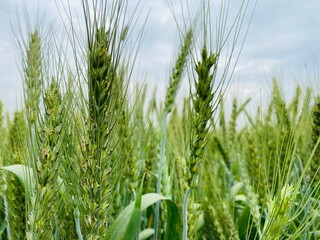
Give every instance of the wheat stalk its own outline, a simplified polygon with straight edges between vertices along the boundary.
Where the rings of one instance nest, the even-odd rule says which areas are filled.
[[[193,34],[192,28],[190,29],[184,38],[184,42],[182,46],[171,75],[165,101],[165,105],[164,114],[162,120],[161,130],[162,134],[161,141],[160,156],[157,179],[157,193],[161,193],[161,183],[163,171],[162,166],[163,168],[163,162],[165,151],[165,141],[166,121],[167,115],[171,112],[177,92],[180,85],[185,67],[186,66],[187,58],[190,52],[192,42]],[[159,213],[160,206],[158,202],[156,205],[155,222],[154,228],[155,228],[154,240],[157,240],[158,237]],[[168,175],[168,173],[165,174]]]

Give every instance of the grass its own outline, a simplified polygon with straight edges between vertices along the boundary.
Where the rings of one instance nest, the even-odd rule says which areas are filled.
[[[233,72],[232,58],[237,58],[230,49],[223,51],[230,42],[232,51],[239,38],[243,18],[248,10],[249,1],[242,1],[237,17],[228,25],[228,1],[223,1],[217,25],[218,33],[214,42],[207,2],[200,5],[199,18],[191,21],[191,16],[185,16],[184,28],[178,28],[181,37],[176,60],[173,64],[164,103],[159,102],[155,93],[151,99],[147,100],[148,85],[138,85],[130,92],[129,85],[136,59],[136,52],[141,42],[141,34],[134,40],[132,32],[137,15],[127,13],[127,1],[114,1],[106,3],[82,0],[85,29],[84,37],[76,31],[72,22],[67,30],[74,59],[69,59],[54,35],[44,34],[36,27],[28,32],[26,43],[22,40],[17,45],[21,47],[25,106],[11,117],[6,117],[0,103],[0,183],[0,239],[208,239],[318,239],[320,225],[319,210],[319,99],[317,91],[297,87],[295,95],[291,102],[285,100],[280,86],[274,78],[271,100],[264,113],[258,107],[256,115],[248,115],[247,108],[251,98],[241,102],[235,97],[231,106],[224,105],[225,92]],[[174,103],[183,78],[189,79],[190,92],[180,108]],[[225,108],[232,108],[230,119],[225,116]],[[246,119],[245,124],[238,126],[239,116]]]

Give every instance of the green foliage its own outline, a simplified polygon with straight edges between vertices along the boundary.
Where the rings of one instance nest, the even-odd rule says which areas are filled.
[[[25,198],[25,191],[31,188],[26,188],[28,181],[27,183],[28,173],[27,175],[28,168],[23,165],[11,165],[13,166],[2,167],[0,172],[1,176],[5,178],[5,182],[8,186],[5,192],[5,198],[1,197],[2,201],[8,201],[8,209],[3,209],[9,212],[9,217],[10,221],[7,223],[8,219],[5,220],[6,223],[3,225],[8,229],[6,230],[10,229],[11,233],[10,235],[15,239],[26,239],[26,219],[25,215],[26,211]],[[3,193],[3,189],[1,192]],[[5,207],[5,205],[2,206]]]
[[[167,219],[167,229],[165,239],[179,239],[179,230],[181,229],[180,214],[178,209],[175,203],[169,199],[163,196],[156,194],[149,193],[142,196],[141,201],[141,206],[140,211],[143,211],[152,205],[159,201],[163,201],[166,203],[168,211],[170,215]],[[134,209],[135,202],[133,202],[122,211],[117,218],[109,228],[106,237],[108,239],[123,239],[128,227],[130,228],[129,222],[133,213]]]
[[[223,46],[211,46],[206,20],[201,21],[201,44],[194,35],[200,30],[192,26],[186,31],[180,30],[184,35],[175,64],[172,69],[164,103],[160,105],[155,93],[149,100],[147,85],[136,84],[132,92],[129,86],[135,63],[135,53],[132,47],[131,24],[135,23],[135,17],[124,18],[127,14],[125,1],[113,1],[110,6],[104,1],[91,2],[82,0],[86,32],[83,42],[72,24],[71,41],[75,57],[75,70],[59,58],[56,62],[51,60],[45,52],[47,41],[39,29],[32,30],[28,36],[23,55],[25,106],[6,121],[0,103],[0,239],[152,239],[178,240],[183,238],[196,239],[317,239],[320,225],[319,210],[320,205],[319,186],[319,99],[312,100],[311,96],[320,94],[298,86],[291,102],[284,97],[280,86],[274,78],[271,102],[266,106],[259,106],[256,116],[248,115],[247,108],[251,98],[241,102],[234,95],[232,106],[225,105],[226,65],[222,79],[218,79],[219,60],[227,39],[220,35],[219,40]],[[185,98],[182,107],[174,104],[184,71],[189,66],[190,95]],[[63,52],[49,48],[53,55],[63,56]],[[235,36],[239,36],[240,19],[236,24]],[[221,15],[226,16],[227,10],[223,2]],[[133,38],[134,46],[141,41]],[[244,124],[237,124],[241,116]],[[200,46],[200,52],[191,46]]]
[[[0,140],[0,154],[1,152],[0,161],[1,165],[3,165],[7,164],[8,158],[7,144],[6,133],[7,135],[6,131],[5,120],[3,110],[3,105],[1,101],[0,104],[0,135],[3,136]]]
[[[7,163],[7,165],[20,164],[25,164],[24,160],[24,156],[27,152],[25,151],[27,147],[26,142],[27,129],[26,128],[26,123],[24,119],[24,114],[22,111],[18,111],[14,113],[13,123],[9,125],[8,139],[9,143],[8,143],[10,150],[10,156]]]
[[[137,240],[139,235],[140,228],[141,222],[141,203],[142,197],[143,183],[144,179],[143,177],[141,185],[139,190],[134,204],[134,208],[131,215],[129,225],[128,223],[128,227],[125,233],[124,239],[132,239]]]
[[[312,163],[310,166],[310,170],[309,172],[311,185],[315,188],[317,188],[317,186],[320,180],[319,164],[320,162],[320,149],[317,143],[319,141],[320,133],[320,98],[317,98],[314,104],[312,111],[312,123],[313,121],[312,128],[312,138],[311,148],[316,147]]]

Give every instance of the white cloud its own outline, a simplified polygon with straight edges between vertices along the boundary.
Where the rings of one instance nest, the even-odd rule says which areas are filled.
[[[303,1],[299,0],[268,0],[258,2],[257,8],[235,72],[232,88],[236,89],[242,86],[241,94],[247,96],[254,95],[261,84],[265,83],[272,73],[285,72],[282,77],[286,79],[291,77],[286,72],[300,69],[304,71],[304,64],[311,65],[314,55],[318,55],[319,51],[320,33],[318,29],[320,22],[318,11],[320,4],[318,0]],[[148,71],[147,82],[160,87],[157,94],[164,96],[173,55],[177,55],[178,38],[177,27],[168,4],[166,0],[145,0],[141,1],[142,9],[142,14],[136,26],[137,31],[143,26],[146,13],[150,12],[147,22],[144,40],[139,53],[139,62],[143,72]],[[22,0],[0,1],[1,6],[0,13],[0,98],[9,109],[15,107],[16,96],[21,93],[21,82],[19,72],[14,60],[16,55],[10,35],[10,24],[9,17],[14,19],[16,9],[21,10],[25,3],[33,24],[40,20],[37,16],[45,12],[44,27],[53,21],[58,28],[62,19],[66,23],[67,17],[59,4],[63,16],[60,16],[54,1]],[[71,8],[81,16],[81,1],[70,0]],[[180,1],[172,0],[174,11],[179,21],[181,18]],[[188,87],[186,83],[182,87],[181,92],[188,93]],[[129,6],[132,7],[137,1],[129,1]],[[81,28],[80,23],[76,23],[76,27]],[[232,15],[235,8],[230,7]],[[230,90],[230,94],[235,94],[234,90]],[[219,6],[213,1],[214,6]]]

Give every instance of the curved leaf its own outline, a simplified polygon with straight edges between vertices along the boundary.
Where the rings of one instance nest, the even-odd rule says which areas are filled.
[[[154,229],[150,228],[148,228],[140,232],[139,236],[139,240],[144,240],[150,238],[154,233]]]
[[[246,235],[250,230],[250,208],[247,204],[239,217],[238,222],[238,230],[240,238],[243,239],[247,236]]]
[[[165,240],[177,240],[181,239],[180,233],[182,233],[181,217],[180,212],[180,210],[179,212],[177,206],[174,201],[169,200],[165,202],[167,203],[167,222],[166,224],[167,228],[165,234]]]
[[[144,180],[142,180],[137,196],[135,202],[133,211],[131,215],[130,221],[124,237],[125,239],[129,239],[138,240],[139,232],[140,232],[141,216],[141,200],[142,196],[143,184]]]
[[[165,239],[176,240],[180,239],[181,225],[181,216],[177,206],[173,201],[159,194],[154,193],[150,193],[142,196],[141,201],[141,211],[144,211],[145,209],[159,201],[164,201],[166,204],[168,209],[167,226],[167,230],[165,235]],[[127,228],[131,227],[129,224],[130,219],[134,209],[134,201],[124,209],[117,218],[112,224],[107,232],[106,239],[115,240],[124,240],[125,233]]]
[[[16,175],[20,183],[23,187],[25,190],[26,185],[29,183],[31,183],[31,187],[35,186],[34,185],[33,177],[33,173],[32,169],[27,166],[19,164],[15,165],[13,165],[1,167],[0,169],[2,169],[10,172]]]
[[[24,190],[27,184],[28,188],[28,191],[34,188],[35,184],[34,182],[33,169],[27,166],[19,164],[14,165],[0,167],[0,169],[2,169],[8,171],[14,174],[18,179],[20,183],[23,186]],[[64,192],[65,190],[64,183],[63,185],[63,181],[58,175],[58,181],[60,185],[60,192]]]

